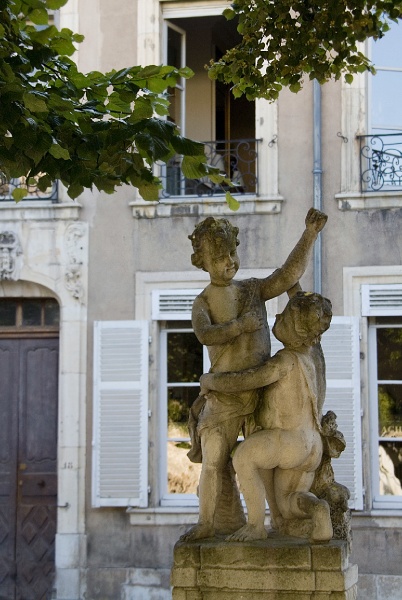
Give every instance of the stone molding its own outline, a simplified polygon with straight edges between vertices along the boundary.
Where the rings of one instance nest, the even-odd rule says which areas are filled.
[[[20,266],[17,260],[18,256],[22,254],[22,248],[17,234],[11,231],[2,231],[0,234],[0,280],[13,280],[15,281],[19,279]]]

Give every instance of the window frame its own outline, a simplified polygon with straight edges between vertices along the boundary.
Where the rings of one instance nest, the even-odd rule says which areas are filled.
[[[361,191],[360,162],[360,141],[359,136],[369,135],[371,124],[370,111],[371,75],[367,73],[355,74],[351,85],[342,80],[341,87],[341,135],[343,142],[340,147],[341,159],[341,184],[339,193],[335,194],[335,199],[338,204],[338,209],[342,211],[402,208],[402,187],[396,187],[390,191],[388,186],[386,193],[382,190],[376,191]],[[367,40],[358,44],[358,50],[369,56],[371,55],[371,40]]]
[[[378,385],[381,380],[377,377],[377,329],[398,328],[402,329],[402,324],[394,324],[392,317],[387,317],[388,323],[382,322],[377,322],[372,317],[369,321],[368,330],[369,377],[370,428],[370,439],[371,443],[370,447],[371,461],[372,485],[372,504],[374,509],[402,509],[402,495],[398,496],[384,495],[380,495],[380,480],[379,476],[380,470],[378,450],[380,441],[383,439],[379,434],[378,393]],[[391,439],[397,442],[402,442],[402,436]],[[402,376],[401,379],[393,381],[393,383],[402,385]]]
[[[259,195],[244,194],[238,214],[280,214],[284,198],[279,194],[279,173],[278,166],[279,152],[277,140],[278,136],[278,105],[259,98],[255,104],[255,139],[263,139],[264,143],[260,144],[258,153],[259,167]],[[137,64],[160,64],[164,50],[163,43],[164,39],[163,32],[165,20],[188,17],[195,18],[205,16],[220,16],[231,3],[227,0],[212,0],[207,2],[198,0],[178,2],[159,0],[138,0],[138,13],[136,34],[137,44]],[[199,217],[214,215],[225,216],[234,214],[222,200],[222,196],[203,198],[190,197],[162,198],[158,204],[143,201],[137,190],[133,190],[133,200],[130,204],[134,218],[142,218],[169,217],[173,215],[194,214],[194,206]]]
[[[187,326],[181,328],[174,326],[169,328],[169,320],[163,322],[159,322],[160,338],[160,363],[159,370],[160,374],[159,385],[160,392],[159,395],[160,402],[159,409],[160,420],[159,427],[160,432],[159,441],[160,455],[159,471],[160,506],[165,507],[184,506],[193,506],[198,507],[198,498],[196,494],[177,494],[168,492],[168,465],[167,450],[169,441],[167,424],[168,410],[168,397],[167,390],[169,386],[167,370],[168,372],[167,341],[169,333],[194,333],[191,323]],[[207,348],[203,345],[203,372],[208,372],[210,365]],[[186,386],[193,387],[199,387],[199,382],[185,384]]]

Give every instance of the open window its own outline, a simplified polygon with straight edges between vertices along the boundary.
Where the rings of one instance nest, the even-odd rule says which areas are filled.
[[[236,194],[256,194],[258,190],[258,180],[257,167],[258,145],[255,133],[255,103],[242,98],[235,99],[228,85],[212,81],[208,76],[205,66],[212,59],[218,60],[226,51],[240,40],[235,21],[228,21],[221,15],[191,17],[187,16],[169,18],[164,21],[164,50],[163,55],[167,63],[179,67],[186,65],[194,71],[194,77],[188,80],[183,79],[175,89],[169,90],[171,106],[169,118],[179,126],[183,135],[203,142],[208,162],[233,181],[235,186],[230,192]],[[186,180],[181,173],[180,164],[180,157],[175,157],[162,172],[164,187],[163,197],[177,196],[210,196],[223,194],[227,188],[213,184],[206,178],[199,180]]]

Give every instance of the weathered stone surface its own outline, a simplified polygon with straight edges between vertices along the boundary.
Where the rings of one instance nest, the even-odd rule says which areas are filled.
[[[339,571],[347,568],[348,562],[348,550],[343,541],[333,540],[331,544],[317,545],[311,547],[312,566],[314,570],[323,570],[327,571],[334,570]]]
[[[175,549],[175,562],[172,570],[173,600],[355,600],[357,593],[357,567],[348,563],[347,542],[336,540],[316,546],[302,539],[275,536],[263,541],[232,543],[217,539],[177,543]],[[184,567],[186,555],[191,563]]]
[[[263,541],[257,541],[252,544],[232,544],[230,548],[230,552],[227,551],[227,544],[205,543],[200,547],[200,557],[203,568],[207,567],[232,568],[236,568],[240,565],[244,568],[258,570],[258,569],[279,568],[287,570],[295,568],[300,569],[311,569],[311,553],[309,547],[302,541],[289,538],[287,544],[283,544],[283,538],[276,539],[275,537],[270,539],[269,545]]]

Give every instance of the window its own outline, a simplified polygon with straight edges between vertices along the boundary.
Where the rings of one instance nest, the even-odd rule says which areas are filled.
[[[399,100],[402,90],[402,32],[399,24],[391,22],[389,31],[379,40],[370,40],[366,49],[362,47],[362,51],[369,54],[377,73],[373,76],[356,75],[351,85],[344,83],[342,90],[342,134],[349,143],[342,144],[341,151],[342,158],[341,191],[337,196],[339,210],[380,209],[402,207],[402,108]],[[350,143],[356,136],[359,143],[357,156],[355,144]]]
[[[383,38],[372,42],[371,51],[371,59],[376,69],[376,75],[371,78],[371,93],[370,130],[372,134],[390,133],[402,131],[402,106],[400,100],[402,93],[402,31],[398,23],[390,23],[390,29]]]
[[[170,116],[183,126],[187,137],[205,142],[205,149],[208,160],[231,177],[236,186],[231,193],[241,194],[240,212],[244,214],[276,214],[281,212],[283,197],[279,194],[277,129],[278,111],[277,104],[260,99],[252,103],[241,98],[236,100],[229,94],[227,89],[209,79],[204,67],[211,58],[219,58],[226,49],[233,46],[239,38],[235,21],[227,21],[222,15],[228,0],[200,1],[165,2],[160,0],[137,0],[137,60],[139,64],[165,64],[168,59],[178,65],[185,56],[185,63],[195,71],[195,77],[184,81],[172,92],[174,104]],[[203,181],[189,180],[182,177],[180,158],[174,157],[168,167],[159,166],[163,187],[160,204],[150,203],[142,200],[135,190],[131,204],[134,218],[168,217],[179,214],[190,214],[195,204],[199,217],[215,214],[220,216],[232,214],[229,208],[222,204],[222,196],[226,190]],[[242,119],[236,118],[241,113]]]
[[[402,506],[402,318],[376,317],[370,324],[369,331],[371,418],[374,508],[379,508],[395,505]]]
[[[5,298],[0,300],[0,332],[5,333],[9,330],[14,334],[19,331],[26,334],[27,331],[33,332],[35,329],[46,330],[50,332],[57,331],[59,327],[60,313],[58,302],[53,299],[42,299],[38,298],[26,299]]]
[[[208,368],[204,349],[197,339],[191,327],[191,323],[183,321],[171,321],[161,331],[161,362],[160,366],[161,380],[161,413],[165,415],[163,431],[165,435],[165,442],[161,448],[163,455],[161,462],[161,480],[162,504],[166,505],[180,501],[190,503],[195,500],[200,472],[201,464],[189,462],[187,454],[190,448],[190,440],[188,430],[188,420],[190,407],[197,398],[199,390],[199,378]]]

